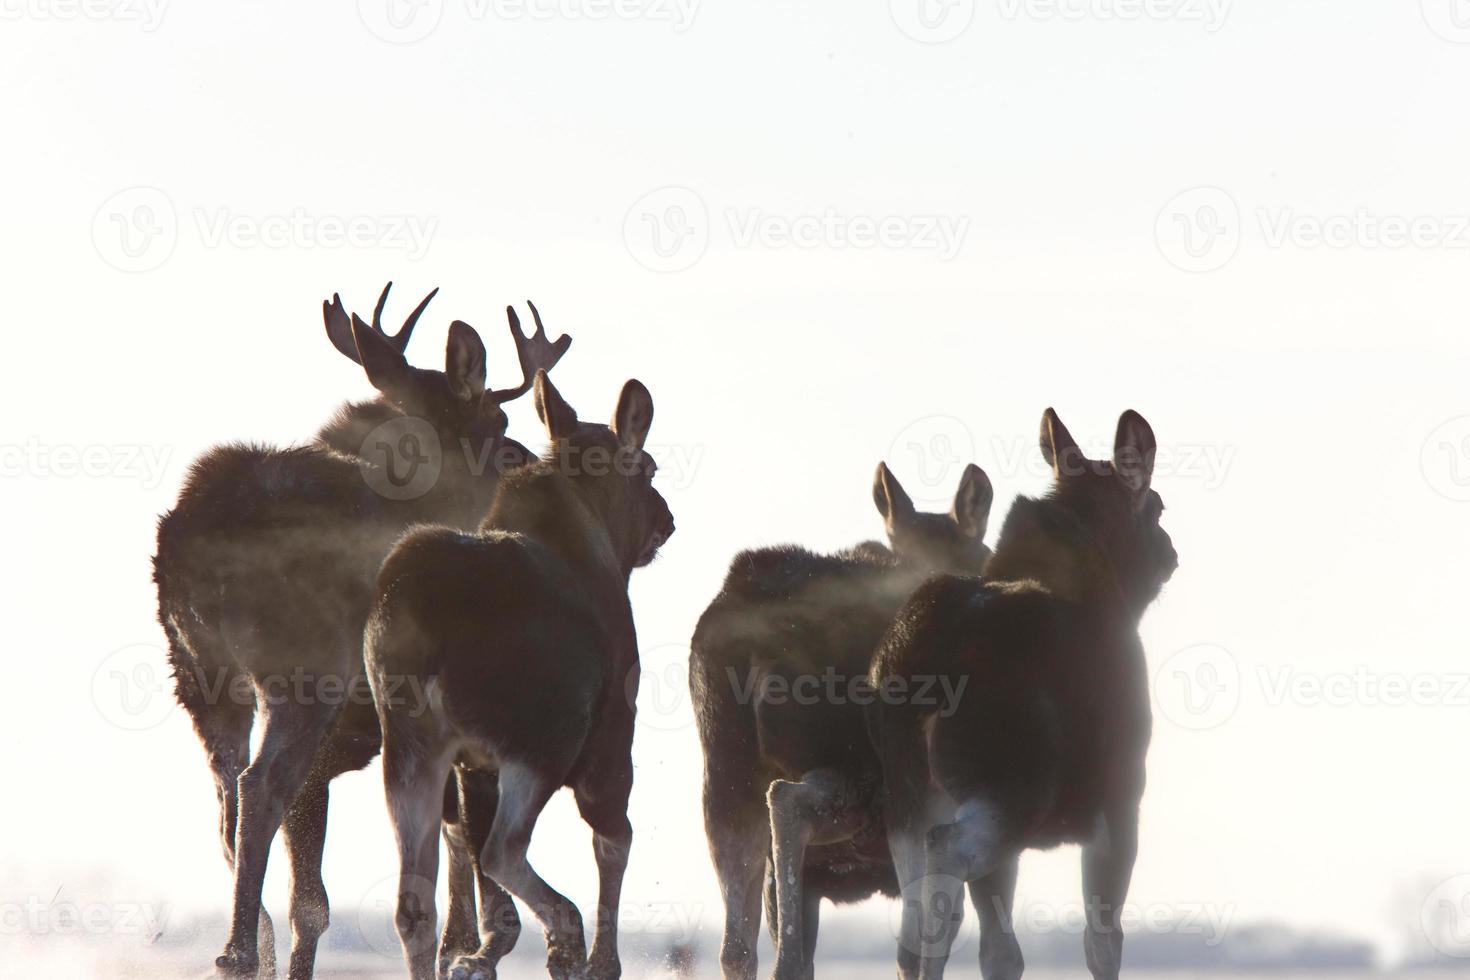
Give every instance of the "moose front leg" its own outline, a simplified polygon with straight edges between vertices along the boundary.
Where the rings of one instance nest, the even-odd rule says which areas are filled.
[[[808,931],[802,922],[808,905],[802,897],[806,848],[813,843],[831,843],[851,837],[861,826],[863,813],[859,803],[859,787],[850,776],[831,770],[813,770],[799,782],[773,781],[767,795],[772,831],[772,859],[776,893],[777,935],[777,960],[774,975],[778,980],[800,980],[813,969],[805,953]]]
[[[288,971],[289,980],[310,980],[313,974],[318,941],[329,925],[329,903],[321,873],[328,807],[328,790],[325,776],[313,774],[297,796],[286,816],[284,829],[291,873],[290,914],[292,941]]]
[[[1138,812],[1136,806],[1101,816],[1092,840],[1083,847],[1082,872],[1087,923],[1085,938],[1086,961],[1094,980],[1115,980],[1119,976],[1123,938],[1120,923],[1122,907],[1127,895],[1138,847]]]

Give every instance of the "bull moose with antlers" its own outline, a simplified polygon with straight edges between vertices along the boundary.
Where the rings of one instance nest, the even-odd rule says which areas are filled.
[[[419,521],[472,527],[487,510],[502,474],[532,459],[528,450],[507,438],[503,404],[527,392],[538,370],[550,370],[565,352],[571,339],[549,340],[537,314],[535,333],[525,336],[512,309],[509,319],[523,374],[522,384],[507,390],[486,390],[486,350],[476,330],[460,320],[450,326],[444,371],[413,368],[403,353],[431,292],[394,336],[381,327],[386,288],[370,323],[346,315],[339,298],[323,305],[328,335],[340,351],[361,365],[380,397],[344,407],[310,446],[282,449],[232,443],[215,447],[194,463],[175,507],[159,521],[154,574],[178,700],[189,713],[216,780],[223,850],[234,875],[233,911],[227,944],[216,965],[227,976],[254,976],[263,963],[256,936],[270,928],[259,903],[271,841],[283,827],[292,871],[290,977],[311,977],[318,939],[328,923],[328,904],[320,873],[330,779],[368,764],[380,747],[377,719],[363,676],[361,640],[377,569],[404,528]],[[430,467],[429,480],[407,487],[398,483],[406,452]],[[250,734],[258,716],[262,728],[257,753],[249,758]]]

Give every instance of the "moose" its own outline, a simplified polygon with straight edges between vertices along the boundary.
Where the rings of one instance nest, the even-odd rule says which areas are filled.
[[[869,679],[874,685],[926,676],[968,677],[965,695],[948,715],[914,702],[877,700],[865,710],[881,765],[884,822],[904,901],[898,955],[900,977],[935,980],[942,975],[961,919],[966,885],[981,923],[980,965],[985,980],[1020,978],[1024,961],[1010,921],[1020,853],[1026,849],[1081,843],[1086,916],[1085,954],[1095,980],[1118,977],[1123,946],[1119,919],[1137,851],[1139,812],[1151,726],[1147,670],[1138,631],[1140,618],[1178,567],[1177,553],[1160,523],[1164,502],[1151,486],[1156,440],[1147,420],[1130,409],[1118,421],[1112,461],[1087,460],[1052,408],[1041,418],[1041,450],[1055,477],[1045,497],[1017,499],[1006,517],[984,580],[943,574],[925,583],[904,604],[874,655]]]
[[[535,405],[551,445],[543,459],[504,476],[493,505],[476,532],[438,526],[413,530],[395,547],[380,570],[364,635],[365,662],[381,728],[385,789],[399,852],[400,874],[395,921],[413,980],[435,977],[434,927],[441,789],[456,763],[495,775],[499,802],[479,855],[480,869],[531,908],[546,930],[550,976],[610,980],[620,975],[616,917],[633,832],[626,813],[633,776],[631,754],[639,656],[627,586],[633,569],[649,564],[675,530],[669,507],[653,485],[656,464],[643,447],[654,415],[651,395],[636,379],[624,384],[610,426],[582,421],[542,371],[535,376]],[[595,939],[589,959],[581,917],[575,906],[536,873],[526,855],[534,825],[551,796],[565,785],[572,788],[582,817],[593,830],[599,889]],[[448,972],[452,978],[493,977],[500,950],[453,960]],[[423,698],[401,696],[405,682]]]
[[[866,731],[861,695],[819,698],[760,697],[762,691],[795,691],[805,679],[866,680],[873,652],[904,600],[933,572],[980,575],[991,553],[983,541],[994,494],[989,479],[977,465],[966,466],[949,514],[921,513],[885,464],[878,464],[872,494],[892,548],[870,541],[830,556],[791,546],[744,551],[735,557],[721,591],[700,618],[691,645],[690,688],[705,758],[704,807],[706,829],[726,911],[721,960],[726,980],[748,980],[755,975],[762,874],[769,851],[772,865],[766,895],[767,920],[777,951],[776,977],[811,977],[821,898],[845,902],[899,892],[882,825],[877,792],[879,765]]]
[[[377,569],[405,527],[427,521],[471,527],[484,515],[502,475],[532,458],[527,450],[507,437],[503,405],[528,391],[537,372],[554,367],[571,340],[550,341],[535,310],[536,331],[526,337],[512,309],[509,318],[524,378],[515,389],[486,390],[486,350],[476,330],[458,319],[450,327],[444,371],[413,368],[403,352],[432,292],[392,336],[381,327],[386,288],[370,323],[346,315],[339,298],[323,305],[328,335],[340,351],[361,365],[380,397],[344,407],[310,445],[282,449],[229,443],[212,449],[193,464],[175,507],[159,520],[154,575],[177,697],[192,719],[216,781],[223,851],[234,877],[232,925],[217,967],[225,976],[248,977],[273,968],[270,924],[259,902],[271,840],[283,828],[292,872],[290,977],[311,977],[319,937],[328,925],[328,903],[320,872],[330,779],[365,766],[378,753],[380,734],[362,668],[361,640]],[[413,493],[394,493],[393,475],[405,440],[433,466],[431,484]],[[385,426],[399,440],[387,439],[388,457],[379,461],[361,453],[367,435]],[[258,751],[250,758],[250,736],[258,717],[262,727]],[[461,914],[458,941],[473,948],[479,936],[465,937]]]

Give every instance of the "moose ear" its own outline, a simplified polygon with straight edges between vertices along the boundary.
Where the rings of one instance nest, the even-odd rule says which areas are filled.
[[[880,514],[884,519],[886,528],[890,530],[914,516],[915,508],[910,498],[884,462],[880,462],[875,473],[873,485],[873,499]]]
[[[642,450],[650,428],[654,412],[651,395],[643,384],[635,379],[630,379],[623,387],[615,413],[612,428],[622,444]]]
[[[1156,439],[1149,423],[1138,413],[1130,409],[1124,412],[1119,419],[1115,440],[1113,464],[1115,470],[1135,495],[1142,494],[1150,485],[1157,449]]]
[[[1078,475],[1081,471],[1080,465],[1083,458],[1080,448],[1061,421],[1053,408],[1048,407],[1044,412],[1041,424],[1040,446],[1043,457],[1057,478]]]
[[[964,472],[954,502],[951,515],[961,534],[973,538],[983,538],[988,524],[988,517],[993,501],[993,488],[987,474],[975,464],[968,464]]]
[[[545,370],[537,370],[534,385],[534,396],[537,413],[545,427],[549,438],[553,441],[568,437],[575,433],[579,425],[576,411],[565,401],[549,379]]]
[[[446,375],[452,390],[458,399],[467,402],[480,397],[485,392],[486,372],[486,351],[480,337],[472,327],[463,321],[456,320],[450,325],[446,353]]]
[[[370,382],[376,389],[391,399],[404,393],[408,383],[411,369],[403,355],[389,340],[355,314],[352,317],[351,329],[360,362],[363,366]]]

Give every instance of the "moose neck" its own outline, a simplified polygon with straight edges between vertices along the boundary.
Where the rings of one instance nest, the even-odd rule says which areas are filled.
[[[382,398],[359,402],[349,402],[342,405],[317,433],[316,442],[343,454],[353,456],[359,455],[367,438],[374,429],[403,414],[400,410]]]
[[[986,568],[986,577],[995,580],[1035,580],[1057,595],[1080,604],[1120,607],[1124,605],[1124,594],[1114,565],[1101,542],[1064,507],[1055,501],[1045,498],[1017,497],[1008,513],[995,549]]]
[[[579,570],[616,577],[625,586],[631,574],[631,562],[620,555],[605,520],[589,494],[574,481],[558,472],[556,463],[542,460],[503,477],[492,507],[481,525],[481,530],[498,530],[522,534],[534,540]]]

